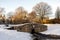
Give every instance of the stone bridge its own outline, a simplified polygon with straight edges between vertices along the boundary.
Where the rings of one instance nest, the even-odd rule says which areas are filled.
[[[7,29],[12,29],[23,32],[31,32],[33,28],[35,32],[42,32],[47,30],[47,26],[45,25],[40,24],[36,23],[26,23],[22,25],[14,25]]]

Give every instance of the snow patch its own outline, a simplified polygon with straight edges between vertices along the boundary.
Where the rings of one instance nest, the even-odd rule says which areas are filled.
[[[48,30],[43,32],[40,33],[47,34],[58,35],[60,35],[60,24],[43,24],[48,26]]]
[[[18,32],[15,30],[9,30],[0,28],[0,40],[32,40],[31,36],[33,36],[31,34],[23,32]]]

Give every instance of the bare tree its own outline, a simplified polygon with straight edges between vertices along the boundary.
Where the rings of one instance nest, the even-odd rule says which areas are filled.
[[[15,14],[13,13],[15,12],[8,12],[7,16],[8,18],[8,19]]]
[[[25,18],[27,13],[27,12],[23,7],[19,7],[17,8],[15,13],[17,14],[15,15],[19,15],[16,17]]]
[[[4,16],[5,11],[4,8],[0,7],[0,23],[3,23],[5,20],[5,14]]]
[[[22,7],[18,7],[15,11],[15,21],[16,21],[20,23],[21,22],[23,22],[23,20],[26,20],[27,11]]]
[[[5,16],[3,15],[5,12],[4,8],[0,7],[0,16]]]
[[[42,18],[42,21],[44,17],[47,16],[52,13],[51,10],[51,8],[48,4],[44,2],[42,2],[38,3],[35,7],[34,5],[33,9],[39,16],[41,20]]]
[[[60,19],[60,8],[58,6],[56,10],[55,17],[56,19]]]
[[[16,9],[16,13],[21,13],[25,11],[23,7],[19,7]]]

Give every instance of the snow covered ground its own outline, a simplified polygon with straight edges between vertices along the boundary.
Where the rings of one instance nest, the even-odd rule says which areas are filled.
[[[6,27],[5,25],[0,25],[0,40],[32,40],[34,39],[30,36],[33,36],[29,33],[23,32],[18,32],[15,30],[8,30],[3,28],[7,28]],[[43,24],[48,26],[48,30],[43,32],[40,33],[46,34],[59,35],[60,35],[60,24]]]
[[[0,25],[0,40],[32,40],[31,36],[33,36],[31,34],[23,32],[18,32],[15,30],[11,30],[3,29],[6,27],[4,25]]]
[[[43,32],[40,33],[47,34],[56,35],[60,35],[60,24],[43,24],[48,26],[48,30]]]

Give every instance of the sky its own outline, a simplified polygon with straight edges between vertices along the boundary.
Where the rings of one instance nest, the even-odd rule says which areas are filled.
[[[60,8],[60,0],[0,0],[0,7],[1,7],[5,8],[6,13],[5,14],[7,14],[7,13],[13,11],[11,12],[15,11],[15,9],[21,6],[25,8],[25,10],[28,10],[26,11],[31,12],[33,7],[38,3],[40,2],[44,2],[48,3],[51,7],[52,8],[52,12],[55,13],[56,8],[59,6]]]

